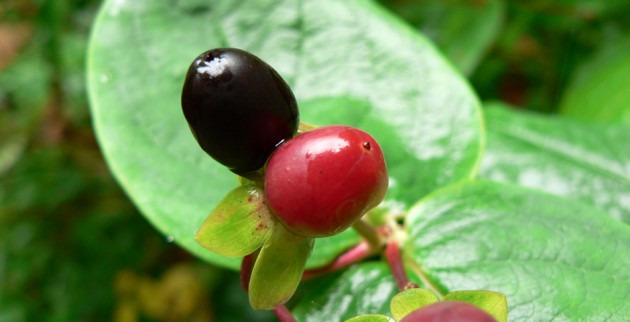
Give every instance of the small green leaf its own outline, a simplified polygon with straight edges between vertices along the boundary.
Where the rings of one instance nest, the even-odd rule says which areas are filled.
[[[275,222],[273,216],[265,205],[262,188],[252,184],[239,186],[230,192],[216,207],[203,223],[195,238],[204,247],[220,255],[231,257],[241,257],[249,254],[261,247],[269,235]]]
[[[344,321],[346,322],[395,322],[395,320],[387,316],[378,314],[368,314],[364,315],[361,315],[353,317],[347,320]]]
[[[254,309],[272,309],[290,299],[294,293],[301,279],[306,261],[312,250],[313,244],[313,239],[300,237],[290,232],[280,224],[276,224],[269,239],[264,244],[255,262],[249,285],[249,295],[250,303]]]
[[[420,308],[438,301],[437,297],[431,290],[420,288],[413,288],[401,292],[395,295],[390,302],[390,310],[395,319],[399,320],[408,314]]]
[[[630,170],[627,165],[630,164],[630,146],[628,142],[629,124],[598,124],[562,117],[551,117],[533,113],[519,112],[506,108],[505,104],[491,103],[486,105],[486,118],[488,131],[487,150],[481,165],[480,176],[497,181],[516,183],[520,185],[545,191],[571,199],[586,202],[606,212],[614,218],[630,224]]]
[[[504,294],[496,292],[484,290],[470,290],[472,291],[463,290],[461,291],[455,291],[448,294],[442,300],[453,300],[467,302],[473,304],[489,313],[499,322],[506,322],[508,313],[507,300]]]

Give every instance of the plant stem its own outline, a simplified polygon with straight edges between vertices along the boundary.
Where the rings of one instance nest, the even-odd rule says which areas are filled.
[[[434,292],[440,300],[445,296],[445,293],[441,291],[439,287],[433,283],[423,271],[419,264],[414,261],[408,257],[406,257],[406,262],[410,269],[414,271],[415,275],[419,277],[422,282],[424,287]]]
[[[405,270],[400,252],[400,248],[398,242],[391,240],[387,245],[384,254],[386,258],[398,287],[401,291],[406,289],[419,287],[415,283],[411,283],[409,280]]]
[[[323,274],[339,270],[361,261],[371,256],[377,254],[370,246],[366,241],[362,241],[352,248],[345,252],[339,256],[329,265],[318,269],[308,270],[303,273],[302,280],[307,280]]]
[[[278,305],[273,311],[280,321],[281,322],[298,322],[295,318],[291,313],[286,307],[285,305]]]
[[[360,219],[352,226],[367,242],[371,248],[378,252],[382,249],[383,245],[383,240],[375,228],[362,219]]]
[[[298,133],[304,133],[317,128],[317,126],[301,121],[300,122],[298,128]]]

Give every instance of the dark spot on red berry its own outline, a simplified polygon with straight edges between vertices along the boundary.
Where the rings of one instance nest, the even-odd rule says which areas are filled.
[[[367,151],[371,150],[371,145],[369,141],[364,141],[362,145],[364,149],[369,150]]]

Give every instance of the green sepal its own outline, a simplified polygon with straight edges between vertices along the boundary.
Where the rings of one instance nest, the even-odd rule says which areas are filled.
[[[262,188],[252,184],[246,184],[237,187],[227,194],[225,198],[219,203],[203,223],[195,237],[196,241],[206,248],[218,254],[229,257],[239,257],[247,255],[260,248],[269,237],[275,222],[273,216],[265,204]]]
[[[396,320],[400,320],[410,313],[422,307],[439,301],[436,295],[431,291],[427,289],[417,288],[413,288],[401,292],[395,295],[390,302],[390,310],[393,316]]]
[[[249,298],[251,306],[255,309],[272,309],[286,302],[291,298],[300,282],[308,258],[313,248],[314,239],[301,237],[292,233],[280,224],[275,224],[272,233],[261,249],[254,265],[249,285]]]
[[[344,321],[345,322],[395,322],[395,320],[385,315],[377,314],[367,314],[365,315],[360,315],[356,316]]]
[[[455,291],[447,294],[442,300],[453,300],[465,302],[472,304],[482,309],[490,314],[499,322],[507,322],[507,313],[508,309],[507,304],[507,299],[504,294],[496,292],[484,290],[474,290],[468,291]]]

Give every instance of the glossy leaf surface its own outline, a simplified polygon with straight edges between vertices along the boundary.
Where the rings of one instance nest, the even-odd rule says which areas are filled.
[[[481,181],[452,186],[437,192],[414,207],[407,218],[409,240],[406,249],[429,277],[443,292],[459,290],[492,290],[507,295],[509,320],[630,320],[630,308],[627,304],[630,289],[630,227],[589,206],[552,195],[512,185]]]
[[[520,113],[491,103],[486,111],[488,134],[487,150],[481,165],[480,176],[494,180],[515,183],[588,203],[606,212],[611,216],[630,224],[630,145],[628,141],[630,126],[588,123],[561,117],[549,117],[532,113]]]
[[[397,287],[386,263],[379,262],[373,262],[353,266],[327,283],[320,283],[316,286],[307,288],[308,290],[297,304],[293,311],[297,320],[301,322],[342,321],[358,315],[367,314],[384,314],[389,315],[389,301],[397,292]]]
[[[361,128],[373,135],[383,148],[392,182],[387,198],[410,204],[436,188],[475,175],[482,139],[478,101],[465,81],[456,73],[427,40],[371,2],[363,0],[339,1],[293,1],[270,0],[209,2],[192,0],[175,2],[110,0],[104,2],[93,29],[89,53],[88,77],[92,114],[98,138],[111,169],[132,200],[156,227],[193,253],[215,263],[236,268],[239,261],[224,258],[204,250],[192,238],[206,216],[236,184],[234,176],[199,149],[184,119],[179,100],[187,67],[197,54],[214,47],[237,47],[250,51],[274,67],[293,89],[300,107],[301,119],[318,125],[341,123]],[[323,255],[332,259],[337,253]]]

